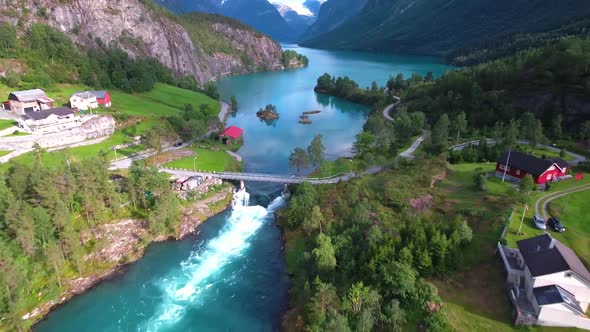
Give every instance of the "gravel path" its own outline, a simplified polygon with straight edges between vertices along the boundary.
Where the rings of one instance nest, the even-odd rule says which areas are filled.
[[[547,220],[550,216],[547,210],[547,207],[550,202],[558,198],[574,193],[586,190],[590,190],[590,184],[586,184],[556,192],[549,194],[539,198],[535,203],[535,214]]]

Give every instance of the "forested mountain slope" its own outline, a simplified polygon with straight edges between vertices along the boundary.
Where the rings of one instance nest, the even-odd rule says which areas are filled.
[[[46,0],[36,1],[0,0],[0,23],[7,22],[16,26],[23,32],[33,23],[41,23],[49,25],[66,34],[72,41],[86,49],[104,44],[120,48],[132,57],[153,57],[180,76],[188,75],[193,77],[200,83],[228,74],[268,69],[277,69],[282,67],[282,51],[279,44],[249,27],[227,18],[203,14],[189,17],[177,17],[158,6],[150,0],[122,0],[115,3],[105,0],[51,1]]]
[[[590,15],[590,2],[583,0],[481,0],[476,1],[464,0],[369,0],[363,11],[335,29],[304,42],[305,46],[326,48],[372,50],[411,54],[442,54],[451,50],[480,40],[511,33],[542,31],[558,27],[574,19]],[[330,0],[322,8],[326,7],[334,0]]]
[[[361,11],[367,2],[367,0],[329,0],[322,4],[319,10],[318,18],[303,35],[300,40],[308,40],[327,32],[331,31],[345,22]]]
[[[290,41],[294,40],[296,33],[287,23],[276,8],[268,0],[204,0],[200,1],[188,0],[157,0],[157,2],[171,11],[180,14],[196,12],[214,13],[234,18],[278,40],[285,41]]]

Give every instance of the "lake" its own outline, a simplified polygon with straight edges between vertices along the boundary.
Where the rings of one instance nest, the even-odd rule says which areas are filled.
[[[279,196],[282,187],[276,185],[247,183],[248,194],[243,191],[233,207],[210,219],[200,226],[198,234],[179,241],[154,244],[147,249],[144,257],[130,267],[126,273],[104,282],[83,295],[74,298],[36,326],[37,331],[272,331],[279,329],[281,315],[287,310],[289,279],[285,271],[281,234],[274,222],[274,211],[287,203]],[[424,75],[430,71],[439,76],[447,69],[437,58],[400,56],[354,52],[328,51],[303,48],[293,45],[283,45],[287,49],[292,49],[307,56],[311,62],[307,68],[245,75],[221,79],[217,84],[224,101],[235,95],[239,104],[239,112],[229,117],[228,124],[244,129],[244,145],[238,152],[244,159],[247,171],[294,175],[295,170],[289,168],[288,156],[295,147],[306,147],[316,134],[323,134],[328,159],[350,155],[354,138],[361,130],[370,109],[366,107],[312,92],[317,78],[325,72],[338,76],[347,75],[364,87],[376,81],[383,86],[389,76],[402,72],[406,77],[416,72]],[[275,104],[281,118],[272,124],[260,121],[254,113],[267,104]],[[312,124],[305,125],[297,123],[301,112],[320,109],[320,114],[311,115]]]

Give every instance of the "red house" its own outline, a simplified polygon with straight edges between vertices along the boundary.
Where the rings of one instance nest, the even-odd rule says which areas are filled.
[[[95,95],[97,99],[98,104],[103,106],[106,107],[110,107],[111,105],[111,97],[108,91],[100,90],[102,91],[88,91],[91,93]]]
[[[496,176],[514,182],[519,182],[526,174],[531,174],[536,184],[542,184],[549,182],[556,181],[567,174],[569,164],[565,161],[559,158],[544,159],[516,151],[506,152],[497,159]]]
[[[220,140],[223,144],[227,144],[229,140],[234,142],[232,143],[236,143],[241,139],[243,134],[243,130],[240,128],[235,126],[231,126],[227,128],[219,135]]]

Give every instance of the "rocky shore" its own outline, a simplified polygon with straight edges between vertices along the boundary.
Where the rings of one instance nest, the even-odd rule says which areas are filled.
[[[63,281],[65,290],[57,299],[44,303],[22,317],[23,321],[30,319],[38,321],[53,310],[64,304],[73,297],[86,292],[104,280],[123,274],[130,265],[142,257],[147,246],[152,243],[170,240],[179,240],[197,231],[198,226],[207,219],[227,208],[231,202],[233,194],[233,188],[230,184],[220,191],[207,198],[193,203],[183,208],[180,226],[176,236],[164,237],[150,237],[145,220],[131,219],[126,219],[107,224],[101,225],[92,230],[92,234],[97,242],[103,244],[100,249],[86,256],[85,259],[94,259],[108,267],[104,270],[85,276]],[[81,240],[89,241],[91,237],[90,230]]]

